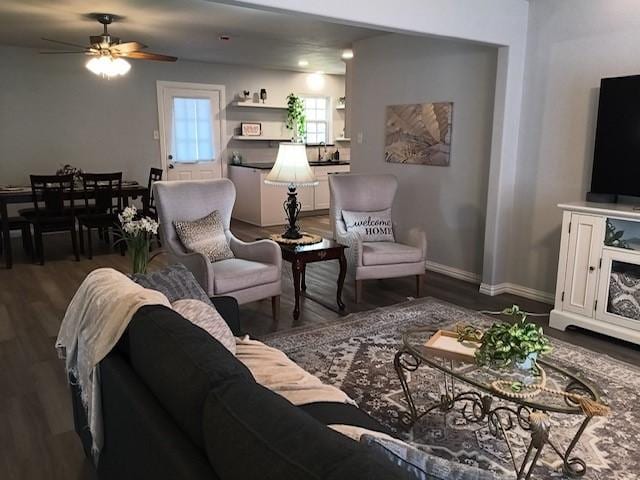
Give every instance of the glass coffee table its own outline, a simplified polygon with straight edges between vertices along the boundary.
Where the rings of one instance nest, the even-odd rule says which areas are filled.
[[[564,396],[543,392],[532,398],[513,398],[492,387],[492,381],[506,378],[512,381],[527,381],[525,375],[516,371],[510,372],[479,366],[474,363],[446,358],[425,347],[426,342],[438,331],[432,328],[415,328],[404,333],[402,345],[394,359],[394,366],[399,378],[408,407],[401,415],[401,420],[408,429],[427,414],[437,411],[444,413],[456,411],[467,421],[477,423],[485,422],[492,436],[505,439],[518,480],[530,479],[544,445],[548,445],[563,460],[563,473],[574,478],[581,477],[586,473],[587,465],[582,459],[571,454],[591,419],[575,402]],[[600,396],[596,388],[577,371],[571,371],[549,362],[538,360],[538,364],[545,369],[547,384],[557,390],[578,394],[599,402]],[[440,400],[431,405],[416,407],[406,375],[422,367],[429,367],[442,374],[443,378],[440,388]],[[584,417],[576,433],[564,450],[552,440],[549,418],[550,414],[574,415]],[[524,459],[519,465],[516,460],[512,445],[507,433],[517,427],[528,433],[529,439]]]

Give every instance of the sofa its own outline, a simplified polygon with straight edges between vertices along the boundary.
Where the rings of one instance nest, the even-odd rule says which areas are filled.
[[[384,479],[407,478],[402,470],[367,447],[329,428],[328,424],[346,424],[382,432],[386,429],[367,414],[351,404],[341,403],[296,406],[256,382],[247,368],[210,335],[167,307],[152,305],[139,308],[116,346],[98,365],[101,385],[104,443],[97,462],[97,473],[100,480],[222,479],[229,480],[256,478],[291,479]],[[78,389],[70,377],[75,428],[90,459],[91,439]],[[211,301],[237,337],[242,334],[236,299],[229,297],[214,297]]]

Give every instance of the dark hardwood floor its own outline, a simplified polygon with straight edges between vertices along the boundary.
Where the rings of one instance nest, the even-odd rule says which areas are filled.
[[[128,259],[112,252],[104,245],[96,249],[94,260],[73,261],[69,237],[62,235],[50,235],[45,240],[46,266],[34,265],[21,251],[18,239],[14,239],[15,265],[11,271],[0,268],[0,480],[60,479],[69,480],[95,478],[73,430],[69,395],[62,363],[57,357],[53,346],[65,308],[86,274],[95,268],[108,266],[128,272]],[[292,321],[293,293],[290,265],[284,262],[281,313],[279,322],[272,322],[269,300],[241,307],[243,323],[246,330],[257,337],[276,331],[333,321],[342,315],[308,299],[303,299],[299,321]],[[527,311],[547,313],[551,306],[510,295],[490,297],[479,294],[477,285],[428,272],[423,296],[432,296],[470,309],[481,310],[499,310],[516,302]],[[401,302],[415,294],[414,278],[364,282],[362,303],[353,305],[354,282],[348,275],[343,298],[348,307],[346,313],[364,311]],[[640,349],[630,344],[591,333],[575,330],[564,332],[547,329],[549,335],[640,365]],[[307,287],[310,294],[334,306],[338,266],[336,261],[309,265],[307,272]],[[249,240],[279,231],[279,227],[262,229],[234,221],[231,228],[238,237]],[[307,231],[327,235],[330,230],[328,216],[304,218],[302,222]],[[546,317],[536,319],[546,326]],[[158,265],[164,262],[158,257]]]

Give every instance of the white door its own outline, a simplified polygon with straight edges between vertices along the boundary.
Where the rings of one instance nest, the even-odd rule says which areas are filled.
[[[225,136],[224,105],[225,87],[220,85],[193,84],[174,82],[157,82],[161,150],[162,164],[169,180],[213,179],[223,177],[222,153]]]
[[[604,239],[603,218],[588,215],[572,214],[568,253],[567,270],[565,279],[563,309],[575,313],[590,317],[594,317],[598,273],[597,269],[599,262]]]

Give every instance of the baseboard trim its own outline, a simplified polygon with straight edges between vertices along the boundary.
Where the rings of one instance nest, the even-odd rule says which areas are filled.
[[[436,272],[447,276],[476,284],[480,284],[481,280],[481,275],[471,272],[441,264],[431,261],[426,261],[426,268],[427,270]]]
[[[555,300],[555,294],[535,289],[512,283],[507,282],[494,285],[483,283],[480,284],[480,293],[491,296],[494,296],[506,293],[516,295],[533,300],[553,305]]]

